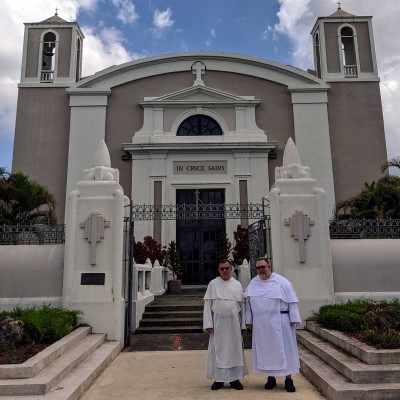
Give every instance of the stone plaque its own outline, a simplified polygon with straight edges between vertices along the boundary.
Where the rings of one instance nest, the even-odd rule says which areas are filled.
[[[105,273],[81,273],[81,285],[105,285]]]
[[[173,171],[174,175],[198,175],[223,174],[227,174],[227,161],[173,161]]]

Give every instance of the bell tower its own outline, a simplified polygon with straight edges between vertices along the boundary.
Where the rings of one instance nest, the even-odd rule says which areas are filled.
[[[79,26],[76,22],[68,22],[59,17],[56,9],[55,15],[47,19],[37,23],[25,23],[25,28],[23,54],[21,73],[21,85],[38,86],[48,85],[55,86],[67,86],[79,80],[81,76],[81,69],[82,59],[81,54],[82,50],[83,34]]]
[[[338,9],[332,14],[326,17],[319,17],[311,33],[313,38],[314,58],[315,69],[318,77],[326,81],[343,81],[347,80],[356,81],[379,81],[378,75],[373,34],[371,16],[356,16],[341,9],[340,2],[338,2]]]
[[[25,23],[21,77],[18,87],[18,97],[12,170],[25,172],[31,179],[36,180],[47,187],[51,193],[55,193],[57,204],[56,212],[58,221],[62,223],[64,216],[65,191],[68,160],[70,114],[69,97],[66,90],[81,78],[82,52],[83,34],[77,22],[68,22],[59,17],[56,9],[56,14],[45,20],[35,23]]]
[[[318,18],[311,33],[313,40],[314,55],[316,75],[329,84],[328,97],[328,106],[329,129],[336,201],[343,200],[355,195],[353,187],[361,188],[365,182],[372,182],[381,176],[380,167],[387,159],[384,125],[374,40],[371,16],[357,16],[343,10],[338,1],[338,8],[332,15]]]

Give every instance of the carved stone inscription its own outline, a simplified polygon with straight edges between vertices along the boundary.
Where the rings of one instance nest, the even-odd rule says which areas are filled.
[[[173,169],[174,175],[199,175],[222,174],[227,174],[227,161],[173,161]]]

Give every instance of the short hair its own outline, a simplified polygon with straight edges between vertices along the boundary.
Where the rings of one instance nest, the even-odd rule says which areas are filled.
[[[257,258],[256,262],[261,261],[265,261],[268,265],[269,267],[270,265],[270,264],[267,258],[265,257],[260,257],[258,258]]]
[[[218,262],[218,266],[222,264],[229,263],[231,267],[231,261],[227,259],[222,259]]]

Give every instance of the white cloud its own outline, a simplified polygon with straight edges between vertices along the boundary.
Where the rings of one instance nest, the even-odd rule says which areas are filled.
[[[83,76],[87,76],[115,64],[119,64],[143,57],[142,55],[130,52],[125,48],[123,43],[125,39],[120,31],[113,27],[109,28],[102,28],[101,30],[97,31],[90,27],[82,27],[85,34],[83,65]]]
[[[373,0],[348,0],[341,6],[345,11],[360,16],[373,16],[373,26],[379,74],[381,81],[381,89],[387,146],[389,158],[400,155],[400,89],[400,46],[398,22],[400,15],[399,0],[387,0],[380,2]],[[323,1],[317,0],[280,0],[280,9],[278,13],[279,22],[274,27],[276,31],[289,37],[292,43],[292,64],[304,69],[313,68],[312,46],[310,32],[318,16],[327,16],[333,13],[337,8],[336,0]]]
[[[137,13],[136,14],[136,9],[134,3],[129,0],[112,0],[113,5],[119,9],[117,16],[117,17],[123,24],[134,23],[139,17]]]
[[[274,40],[274,41],[278,40],[278,36],[275,28],[274,28],[269,25],[268,25],[267,29],[262,32],[262,36],[261,36],[263,40]]]
[[[216,33],[215,29],[211,29],[210,33],[212,37],[216,38],[214,37],[216,37]]]
[[[58,15],[68,21],[75,21],[79,13],[85,10],[95,10],[97,5],[101,0],[54,0],[3,0],[1,4],[2,10],[0,17],[0,83],[2,90],[0,98],[0,139],[13,137],[14,133],[17,96],[17,85],[20,79],[24,26],[24,22],[39,22],[53,15],[54,9],[58,6]],[[126,50],[123,37],[117,29],[107,28],[103,26],[99,32],[90,27],[82,27],[85,33],[85,40],[83,50],[83,74],[87,75],[111,65],[122,63],[140,57],[140,55],[131,53]],[[43,14],[43,10],[49,10],[49,14]],[[127,0],[120,3],[127,4]]]
[[[168,8],[164,11],[161,11],[157,9],[154,12],[153,18],[154,32],[156,36],[160,37],[164,35],[165,31],[173,26],[175,21],[171,19],[172,15],[172,12],[170,8]]]

